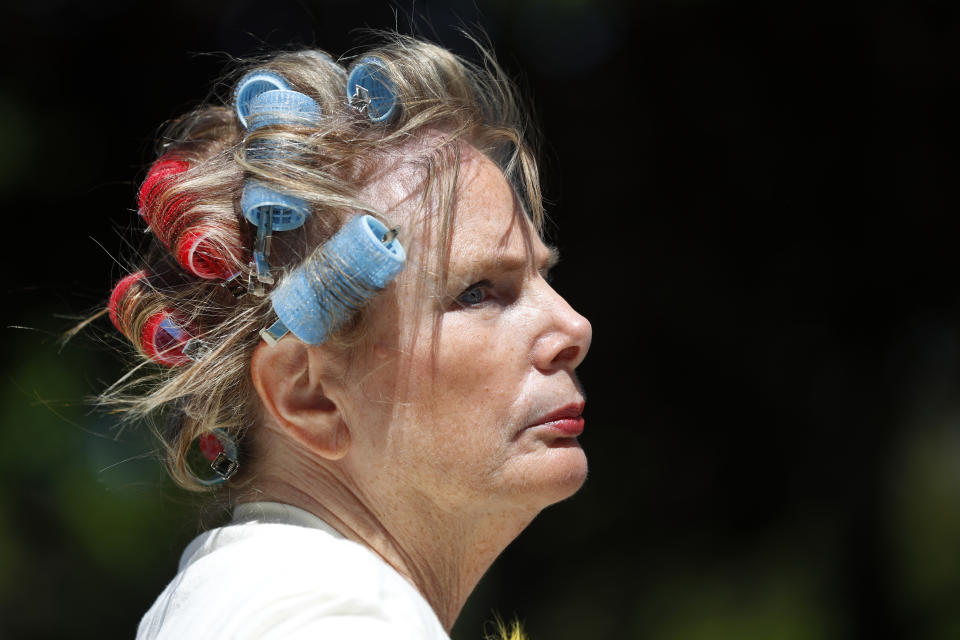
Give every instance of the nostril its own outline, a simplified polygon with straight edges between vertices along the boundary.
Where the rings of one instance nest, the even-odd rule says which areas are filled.
[[[564,363],[576,360],[579,355],[580,347],[574,345],[565,348],[558,353],[554,358],[554,362],[560,363]]]

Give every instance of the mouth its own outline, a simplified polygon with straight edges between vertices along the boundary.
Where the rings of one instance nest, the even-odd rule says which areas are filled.
[[[551,430],[563,437],[577,437],[584,431],[584,421],[582,414],[584,407],[583,402],[569,404],[539,418],[529,425],[528,428],[542,428]]]

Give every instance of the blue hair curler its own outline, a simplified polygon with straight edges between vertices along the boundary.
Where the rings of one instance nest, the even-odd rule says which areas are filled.
[[[239,82],[234,92],[234,102],[239,121],[245,129],[248,125],[247,118],[250,113],[250,102],[259,95],[265,92],[273,90],[283,90],[292,91],[290,86],[283,77],[275,72],[261,70],[248,73]]]
[[[277,125],[308,125],[315,124],[321,115],[320,106],[310,97],[297,91],[278,89],[273,89],[257,94],[246,103],[246,127],[248,131],[254,131],[266,126]]]
[[[288,275],[271,295],[271,302],[278,319],[272,326],[261,331],[261,336],[271,345],[290,332],[306,344],[317,345],[322,343],[395,278],[405,265],[406,254],[396,235],[377,219],[366,214],[352,217],[329,241],[320,247],[298,268]]]
[[[285,231],[295,229],[303,225],[310,213],[310,205],[301,198],[276,191],[264,183],[249,179],[244,185],[243,194],[241,200],[241,207],[244,217],[253,224],[259,227],[267,221],[274,231]]]
[[[240,80],[234,94],[235,106],[239,121],[249,132],[271,125],[315,125],[322,111],[316,101],[304,94],[293,90],[284,78],[275,72],[260,70],[249,73]],[[241,209],[245,218],[257,227],[253,253],[253,265],[256,276],[256,283],[251,274],[247,289],[256,295],[266,295],[262,283],[273,284],[274,280],[268,260],[270,243],[273,231],[284,231],[300,227],[310,212],[310,205],[300,198],[280,193],[262,183],[248,180],[244,186],[241,202]],[[287,152],[280,141],[260,141],[251,150],[253,157],[264,159],[275,158]]]
[[[375,57],[365,57],[356,64],[349,73],[346,90],[350,106],[361,113],[365,113],[372,122],[384,122],[390,119],[396,111],[397,101],[395,87],[389,77],[387,66],[383,61]]]
[[[269,241],[274,231],[285,231],[295,229],[303,225],[310,212],[310,205],[302,199],[288,194],[283,194],[260,182],[248,180],[244,185],[241,201],[241,209],[245,218],[258,228],[254,244],[253,260],[258,282],[271,284],[274,282],[269,263]],[[254,293],[262,295],[263,291],[256,287]]]

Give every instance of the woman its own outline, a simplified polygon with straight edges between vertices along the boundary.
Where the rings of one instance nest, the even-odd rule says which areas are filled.
[[[465,600],[495,558],[541,509],[576,492],[586,477],[586,459],[578,444],[584,400],[573,372],[590,347],[591,326],[550,287],[545,278],[556,257],[539,237],[543,216],[536,168],[509,82],[488,55],[478,68],[431,44],[398,36],[344,67],[318,51],[282,54],[256,64],[240,78],[229,106],[203,108],[174,123],[140,191],[140,211],[158,242],[143,268],[122,279],[110,297],[109,316],[145,358],[165,366],[136,382],[122,381],[103,397],[137,417],[161,414],[158,430],[172,477],[187,489],[216,489],[235,507],[229,525],[203,533],[184,552],[177,575],[142,620],[137,638],[446,638]],[[210,462],[199,467],[190,458],[198,448]]]

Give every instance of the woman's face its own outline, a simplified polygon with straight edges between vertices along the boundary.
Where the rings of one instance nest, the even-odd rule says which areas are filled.
[[[464,152],[454,213],[447,286],[440,298],[433,295],[435,279],[428,276],[427,287],[418,286],[418,277],[434,264],[421,244],[430,240],[407,235],[408,264],[395,283],[396,296],[380,296],[368,313],[374,345],[369,359],[352,370],[353,390],[340,409],[351,431],[351,450],[344,462],[375,477],[376,492],[408,501],[412,495],[430,506],[447,510],[492,508],[500,504],[537,510],[573,494],[584,481],[588,465],[576,437],[583,428],[581,413],[585,399],[573,372],[586,355],[591,339],[591,325],[551,288],[545,277],[555,255],[537,236],[496,164],[469,147]],[[403,223],[409,221],[410,194],[395,185],[378,193],[394,193],[378,204]]]

